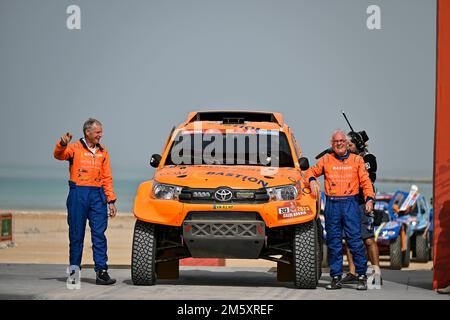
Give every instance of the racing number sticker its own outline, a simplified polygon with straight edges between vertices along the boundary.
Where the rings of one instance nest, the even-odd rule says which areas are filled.
[[[293,202],[289,202],[284,204],[284,206],[281,206],[277,207],[278,215],[278,220],[290,219],[305,215],[312,214],[312,212],[311,208],[307,205],[297,205],[297,204]]]

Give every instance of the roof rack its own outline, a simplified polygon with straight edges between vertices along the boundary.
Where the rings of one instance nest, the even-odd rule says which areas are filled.
[[[283,126],[283,121],[281,113],[267,112],[245,111],[200,111],[198,112],[191,112],[188,117],[187,123],[195,121],[220,121],[224,124],[242,124],[246,122],[272,122]]]

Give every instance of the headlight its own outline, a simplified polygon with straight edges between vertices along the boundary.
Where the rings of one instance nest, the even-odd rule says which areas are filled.
[[[269,195],[270,199],[275,201],[292,200],[296,199],[298,195],[298,191],[294,185],[287,185],[289,186],[284,186],[269,188],[267,188],[267,192]]]
[[[153,193],[156,199],[169,200],[174,200],[178,199],[178,195],[181,193],[182,187],[178,186],[177,186],[155,183],[153,186]]]

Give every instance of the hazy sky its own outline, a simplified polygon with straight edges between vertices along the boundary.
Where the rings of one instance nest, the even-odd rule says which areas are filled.
[[[189,111],[222,108],[274,111],[284,113],[285,120],[292,127],[305,156],[314,162],[314,156],[328,146],[330,133],[337,128],[349,129],[340,112],[345,110],[356,131],[365,129],[370,138],[370,149],[378,158],[379,176],[404,176],[431,177],[433,164],[435,85],[436,2],[429,0],[303,0],[224,0],[46,1],[0,0],[0,169],[4,172],[12,168],[52,168],[56,171],[65,169],[67,165],[52,158],[54,144],[62,133],[70,131],[79,139],[83,122],[89,117],[95,117],[104,123],[104,143],[111,154],[113,170],[117,172],[146,170],[151,153],[159,153],[170,129],[184,120]],[[81,30],[69,30],[66,25],[68,6],[73,4],[81,7]],[[368,5],[378,5],[381,10],[381,30],[369,30],[366,25]]]

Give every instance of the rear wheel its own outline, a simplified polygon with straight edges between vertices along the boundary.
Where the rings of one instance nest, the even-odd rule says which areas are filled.
[[[295,276],[294,283],[295,287],[303,289],[316,289],[318,281],[319,254],[317,253],[319,249],[318,247],[317,226],[315,220],[295,226],[294,244],[293,242],[294,260]]]
[[[416,260],[419,262],[428,262],[429,257],[430,253],[430,248],[429,244],[428,237],[424,238],[424,234],[425,233],[421,232],[416,234],[415,240],[416,246],[415,245],[416,251]]]
[[[156,236],[155,225],[138,220],[137,220],[135,225],[132,250],[131,275],[133,284],[138,285],[154,285],[156,278],[155,260],[156,252]]]

